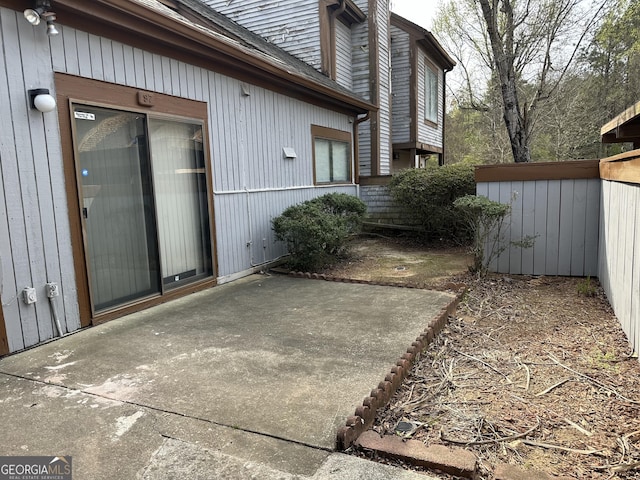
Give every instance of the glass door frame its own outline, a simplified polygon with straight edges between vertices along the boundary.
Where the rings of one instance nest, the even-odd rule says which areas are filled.
[[[144,135],[146,144],[144,148],[145,159],[139,158],[141,162],[146,163],[148,172],[143,171],[140,164],[140,178],[143,179],[145,173],[149,174],[150,187],[149,192],[153,199],[153,207],[154,237],[151,241],[155,243],[155,256],[158,263],[158,274],[161,268],[161,260],[158,255],[159,247],[159,241],[157,233],[158,216],[155,204],[155,186],[153,180],[153,171],[149,141],[149,132],[148,123],[149,115],[145,112],[134,111],[118,108],[114,108],[96,104],[92,102],[76,102],[70,99],[69,106],[71,117],[71,126],[74,151],[74,158],[76,166],[76,174],[78,193],[78,199],[81,211],[81,221],[84,247],[85,251],[85,266],[89,282],[89,295],[92,315],[96,316],[112,310],[116,310],[131,303],[143,302],[148,299],[163,295],[161,278],[156,274],[157,291],[144,294],[136,297],[129,301],[124,301],[105,308],[97,309],[96,293],[91,285],[92,267],[90,256],[88,220],[89,215],[85,214],[89,209],[85,201],[84,187],[82,179],[84,168],[81,164],[81,154],[78,150],[79,143],[77,121],[80,117],[75,117],[75,112],[84,107],[90,108],[95,107],[109,112],[136,115],[144,116]]]
[[[208,132],[208,107],[207,103],[142,90],[64,74],[56,73],[55,78],[64,172],[67,189],[68,208],[81,323],[82,327],[103,322],[216,285],[216,279],[218,274],[216,252],[215,219],[213,205],[213,189]],[[161,293],[138,299],[128,303],[96,312],[90,293],[88,255],[82,212],[83,204],[79,163],[77,157],[72,104],[77,104],[145,115],[149,117],[195,123],[202,126],[202,134],[209,222],[211,276],[170,290],[161,285]],[[152,105],[147,108],[147,103],[140,104],[141,98],[152,99]]]

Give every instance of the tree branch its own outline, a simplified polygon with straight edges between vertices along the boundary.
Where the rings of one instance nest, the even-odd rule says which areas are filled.
[[[477,441],[464,441],[446,438],[440,432],[440,439],[448,443],[461,444],[459,445],[472,446],[485,445],[510,441],[525,437],[529,435],[535,431],[540,425],[540,420],[541,419],[537,418],[537,424],[523,433],[516,434],[504,437],[494,439]]]

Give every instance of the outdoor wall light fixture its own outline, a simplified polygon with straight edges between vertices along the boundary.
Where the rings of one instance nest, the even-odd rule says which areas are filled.
[[[33,9],[26,9],[24,12],[24,17],[30,24],[35,26],[40,24],[41,17],[44,13],[44,7],[37,7]]]
[[[41,89],[36,89],[28,90],[29,97],[30,103],[31,108],[35,108],[39,111],[44,113],[52,111],[56,108],[56,101],[54,97],[50,93],[48,89],[39,88]]]
[[[55,13],[51,12],[46,12],[44,15],[47,25],[47,35],[52,36],[58,35],[59,33],[54,22],[56,20],[56,16]]]
[[[24,11],[24,17],[33,26],[39,25],[42,19],[46,20],[47,28],[47,35],[52,36],[57,35],[59,32],[55,26],[56,14],[49,9],[51,9],[50,0],[36,0],[35,3],[34,8],[29,8]]]

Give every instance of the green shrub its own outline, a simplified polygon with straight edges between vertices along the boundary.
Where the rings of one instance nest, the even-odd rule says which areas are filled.
[[[517,240],[507,239],[504,231],[505,221],[511,214],[511,205],[499,203],[482,196],[468,195],[454,200],[454,206],[466,220],[474,239],[471,249],[474,256],[474,266],[470,267],[471,271],[481,276],[487,274],[489,265],[503,252],[511,247],[522,248],[530,248],[534,246],[536,236],[525,236]]]
[[[354,233],[359,230],[363,219],[367,209],[366,204],[358,198],[354,196],[342,193],[329,193],[309,201],[310,203],[319,205],[323,210],[330,214],[340,216],[345,218],[350,233]]]
[[[475,194],[474,167],[470,165],[458,164],[435,167],[428,167],[424,169],[412,169],[401,171],[392,178],[389,187],[395,202],[408,210],[422,229],[424,235],[427,240],[445,239],[459,243],[468,243],[472,238],[472,234],[467,223],[459,210],[455,209],[453,205],[454,200],[465,195],[471,195]]]
[[[312,271],[332,263],[346,253],[346,243],[349,236],[359,230],[367,206],[357,198],[347,194],[332,193],[289,207],[279,216],[272,220],[272,226],[277,239],[286,243],[290,255],[289,266],[296,270]]]
[[[453,204],[466,220],[469,227],[474,236],[474,240],[471,249],[474,259],[474,266],[469,268],[472,272],[483,275],[487,272],[489,264],[507,248],[502,237],[502,229],[504,221],[509,214],[511,209],[509,205],[493,201],[484,196],[466,195],[455,200]]]

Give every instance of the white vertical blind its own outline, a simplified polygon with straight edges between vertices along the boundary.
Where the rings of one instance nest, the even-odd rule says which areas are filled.
[[[348,182],[351,179],[350,144],[346,142],[337,141],[320,138],[314,138],[316,179],[316,183]]]
[[[327,183],[331,182],[330,155],[330,141],[325,139],[317,138],[315,140],[315,157],[316,179],[316,183]]]
[[[206,206],[201,200],[202,196],[206,197],[204,164],[201,159],[202,153],[202,128],[198,125],[152,118],[149,121],[150,141],[157,215],[162,276],[166,285],[196,275],[206,272],[206,243],[209,242]]]
[[[338,142],[334,141],[332,144],[332,160],[333,172],[332,181],[337,182],[345,182],[350,180],[349,144],[344,142]]]

